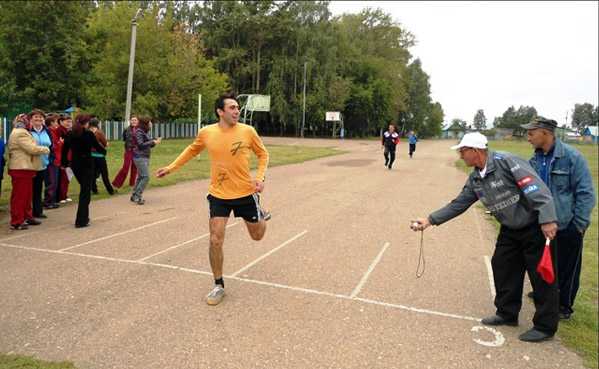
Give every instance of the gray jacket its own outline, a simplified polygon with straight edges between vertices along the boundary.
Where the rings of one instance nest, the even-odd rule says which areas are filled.
[[[461,192],[453,201],[446,206],[430,214],[428,218],[431,224],[439,225],[459,215],[465,211],[479,199],[501,225],[511,229],[520,229],[537,222],[541,224],[553,222],[557,220],[554,204],[550,191],[530,165],[524,160],[510,153],[488,151],[487,166],[485,177],[482,179],[478,170],[473,170]]]

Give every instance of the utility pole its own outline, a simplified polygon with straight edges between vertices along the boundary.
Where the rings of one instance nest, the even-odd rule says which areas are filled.
[[[131,22],[131,34],[130,57],[129,62],[128,81],[127,85],[126,108],[124,123],[124,125],[126,128],[129,124],[131,109],[132,92],[133,78],[135,55],[136,35],[137,19],[143,11],[140,7],[136,13]]]
[[[305,121],[306,105],[306,78],[307,66],[307,62],[305,62],[304,65],[304,74],[303,79],[304,77],[303,88],[303,113],[302,122],[301,133],[301,137],[304,138]]]

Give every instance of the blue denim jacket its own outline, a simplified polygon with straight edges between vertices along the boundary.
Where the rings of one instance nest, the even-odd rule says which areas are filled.
[[[592,177],[586,160],[581,153],[569,145],[556,138],[553,156],[548,168],[550,172],[547,185],[550,189],[554,199],[558,220],[558,226],[560,230],[567,228],[571,221],[577,229],[582,232],[589,226],[591,218],[591,212],[595,204],[595,192],[593,186]],[[541,168],[542,150],[537,150],[529,161],[532,167],[540,174]]]

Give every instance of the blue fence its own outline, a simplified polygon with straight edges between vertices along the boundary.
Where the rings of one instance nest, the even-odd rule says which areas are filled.
[[[162,137],[163,139],[186,138],[191,138],[196,136],[198,131],[198,127],[197,123],[152,123],[151,135],[154,137]],[[100,127],[105,134],[108,140],[122,140],[122,135],[124,128],[124,123],[117,121],[105,121],[100,123]],[[12,128],[12,123],[4,116],[1,121],[2,125],[2,138],[6,144]]]

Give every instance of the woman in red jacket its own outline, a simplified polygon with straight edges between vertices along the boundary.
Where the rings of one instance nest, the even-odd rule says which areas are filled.
[[[129,186],[132,187],[136,184],[137,169],[133,161],[133,151],[136,146],[135,135],[135,131],[138,125],[139,121],[137,116],[133,115],[130,120],[130,126],[125,129],[123,133],[123,139],[125,143],[124,160],[122,168],[120,169],[112,183],[114,188],[121,188],[126,178],[130,167],[131,171],[129,182]]]

